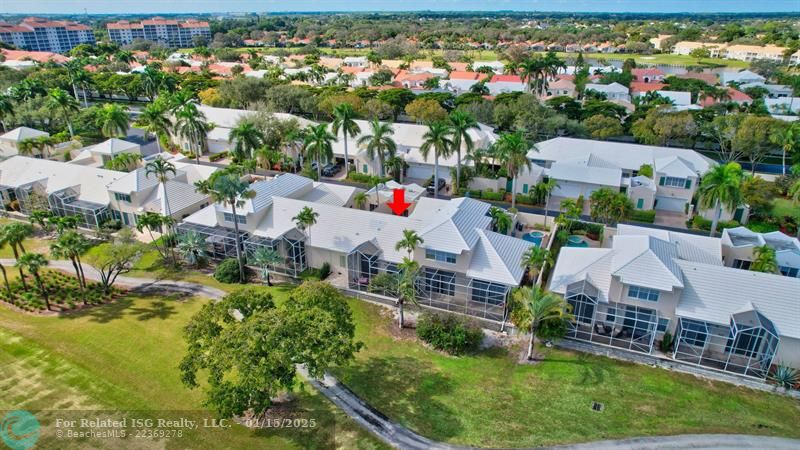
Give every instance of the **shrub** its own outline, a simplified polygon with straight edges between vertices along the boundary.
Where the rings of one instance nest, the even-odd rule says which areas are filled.
[[[227,158],[229,154],[227,151],[223,151],[223,152],[212,154],[209,157],[209,161],[213,162],[221,160]]]
[[[328,262],[324,262],[319,271],[319,276],[320,280],[324,280],[330,275],[331,271],[330,265]]]
[[[369,185],[373,185],[379,183],[384,183],[392,179],[392,177],[388,176],[381,177],[360,173],[352,169],[348,174],[347,179],[354,182],[361,183]]]
[[[482,198],[482,191],[480,190],[468,190],[469,195],[471,198],[475,198],[479,199]]]
[[[673,338],[670,332],[665,332],[659,346],[660,350],[664,353],[668,353],[669,352],[673,342]]]
[[[711,230],[712,221],[704,218],[702,216],[696,215],[691,220],[687,222],[687,226],[691,228],[696,229],[707,231]],[[722,221],[722,220],[718,222],[718,231],[727,228],[735,228],[741,225],[736,221]]]
[[[483,338],[483,332],[477,324],[460,317],[448,314],[426,313],[421,315],[418,321],[416,331],[418,337],[436,349],[450,354],[457,355],[476,350],[479,346]]]
[[[486,189],[482,194],[482,198],[488,200],[501,201],[505,198],[506,192],[503,188],[497,192],[495,192],[491,189]]]
[[[393,273],[381,273],[371,278],[368,287],[368,292],[376,293],[392,297],[396,297],[398,292],[398,285],[399,279],[397,275]]]
[[[791,389],[800,383],[800,374],[794,369],[785,365],[779,364],[774,369],[768,378],[779,386],[787,389]]]
[[[632,221],[648,223],[654,223],[656,212],[653,210],[631,210],[628,214],[627,218]]]
[[[214,273],[214,278],[218,281],[224,283],[237,283],[241,282],[238,261],[234,258],[228,258],[218,265]]]

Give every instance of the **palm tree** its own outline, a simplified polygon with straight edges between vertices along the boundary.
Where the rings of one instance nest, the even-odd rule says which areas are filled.
[[[161,152],[160,139],[158,138],[162,135],[168,135],[168,131],[173,126],[167,114],[167,109],[162,102],[154,102],[146,105],[141,111],[134,125],[148,133],[154,135],[159,153]]]
[[[205,237],[194,231],[192,230],[180,235],[176,248],[181,257],[194,267],[198,267],[205,258],[207,254],[207,246]]]
[[[77,59],[73,59],[64,63],[64,67],[66,70],[69,77],[73,92],[76,97],[78,96],[78,86],[80,86],[83,92],[83,100],[84,108],[88,108],[88,103],[86,93],[91,79],[81,63],[81,61]]]
[[[205,114],[198,110],[196,102],[191,101],[180,107],[175,114],[177,120],[175,125],[177,134],[187,140],[198,164],[199,164],[199,159],[205,148],[207,133],[213,128],[206,120]]]
[[[86,294],[85,290],[87,286],[80,256],[90,249],[91,243],[81,234],[74,230],[70,230],[60,235],[55,242],[50,245],[50,255],[54,258],[66,258],[70,260],[75,270],[76,276],[78,280],[84,305],[87,304]]]
[[[328,130],[326,124],[322,124],[315,126],[309,125],[307,134],[303,143],[303,154],[317,162],[317,168],[318,178],[321,178],[322,160],[329,161],[333,158],[332,142],[337,139]]]
[[[472,152],[474,144],[468,130],[479,128],[478,124],[472,115],[467,112],[460,110],[454,110],[448,117],[449,123],[451,127],[453,147],[457,155],[456,168],[456,191],[461,187],[460,183],[461,179],[461,152],[463,146],[466,154]]]
[[[47,311],[51,309],[48,294],[40,276],[39,272],[41,268],[45,267],[49,264],[46,258],[42,254],[36,253],[26,253],[17,260],[16,265],[22,272],[23,268],[29,272],[33,276],[37,286],[45,302]]]
[[[392,124],[388,122],[381,122],[377,119],[373,119],[370,123],[370,134],[364,135],[358,140],[357,144],[366,149],[367,155],[370,160],[378,159],[379,165],[379,174],[383,177],[385,160],[394,157],[396,153],[396,144],[392,137],[394,130]]]
[[[527,360],[534,360],[535,338],[538,327],[545,321],[554,320],[569,320],[568,305],[560,296],[546,291],[538,286],[518,288],[513,295],[515,305],[511,314],[511,321],[520,329],[529,329],[531,334],[527,352]]]
[[[256,149],[264,145],[265,137],[263,133],[252,122],[246,121],[239,124],[229,132],[229,143],[233,144],[231,149],[234,160],[239,161],[249,158],[253,158]]]
[[[39,80],[30,78],[26,78],[11,87],[10,92],[12,98],[19,102],[26,102],[35,98],[45,96],[47,93],[45,85]]]
[[[395,155],[387,159],[385,163],[388,170],[396,181],[403,183],[404,172],[408,165],[402,157]]]
[[[236,255],[239,266],[240,274],[240,282],[245,282],[245,277],[244,261],[241,255],[241,251],[239,225],[239,220],[235,208],[244,206],[244,199],[255,197],[255,192],[250,189],[249,185],[234,174],[225,174],[216,178],[211,189],[211,197],[214,202],[221,203],[225,206],[230,206],[235,230],[235,243]]]
[[[128,108],[115,104],[104,104],[99,110],[97,114],[96,124],[101,130],[102,135],[109,138],[116,137],[125,137],[129,128],[129,121]]]
[[[782,150],[782,175],[786,176],[786,159],[787,153],[793,153],[800,145],[800,129],[797,125],[793,124],[781,129],[775,129],[769,137],[772,144],[779,146]]]
[[[516,180],[523,168],[531,170],[531,163],[527,156],[528,151],[530,147],[521,131],[517,131],[513,133],[508,133],[501,135],[495,144],[495,156],[505,168],[508,175],[512,177],[512,203],[511,207],[515,208],[516,188]]]
[[[13,104],[12,100],[9,96],[4,94],[0,94],[0,126],[2,126],[3,133],[7,131],[5,123],[5,119],[9,116],[13,115]]]
[[[270,278],[270,267],[280,264],[283,260],[280,254],[275,249],[267,247],[259,247],[254,253],[252,263],[261,268],[262,274],[262,279],[266,281],[268,286],[272,286]]]
[[[799,179],[793,183],[788,190],[787,193],[789,197],[792,201],[794,207],[800,200],[800,179]]]
[[[547,227],[547,223],[549,210],[549,203],[552,193],[555,188],[560,187],[557,182],[554,178],[548,178],[548,179],[537,184],[535,188],[537,195],[540,195],[544,200],[544,207],[545,211],[544,226]]]
[[[528,248],[522,256],[521,265],[523,268],[528,269],[532,285],[536,281],[536,277],[546,264],[552,266],[554,261],[551,252],[547,249],[535,245]]]
[[[395,250],[398,251],[405,249],[408,254],[408,259],[412,259],[412,256],[414,251],[418,245],[424,243],[423,238],[418,235],[415,230],[405,229],[403,231],[403,238],[395,244]]]
[[[354,121],[357,115],[351,104],[346,103],[342,103],[334,107],[333,113],[334,119],[331,125],[331,128],[334,135],[338,135],[341,129],[344,140],[345,174],[349,173],[348,137],[356,137],[361,131],[359,125]]]
[[[354,206],[358,209],[363,209],[366,204],[368,200],[368,196],[365,192],[361,191],[357,193],[356,193],[353,198]]]
[[[420,268],[417,262],[406,257],[404,257],[402,262],[398,266],[398,297],[397,301],[398,309],[398,325],[401,330],[404,326],[404,305],[407,300],[417,304],[416,293],[416,279]]]
[[[779,268],[776,257],[776,250],[766,245],[754,248],[754,261],[751,263],[750,270],[759,272],[770,273],[779,273]]]
[[[423,136],[423,143],[419,150],[426,162],[431,151],[434,153],[434,171],[433,175],[434,197],[438,199],[438,170],[439,166],[438,162],[440,157],[446,157],[450,155],[453,148],[453,143],[450,137],[451,131],[449,126],[443,122],[435,122],[428,125],[428,130]]]
[[[741,189],[744,176],[741,166],[735,162],[730,162],[724,165],[718,165],[713,168],[703,176],[698,191],[698,197],[700,206],[706,209],[713,208],[713,215],[710,236],[714,236],[716,232],[719,219],[722,211],[722,206],[732,211],[742,203],[742,193]]]
[[[48,90],[48,99],[47,106],[51,109],[60,111],[68,127],[71,138],[74,138],[74,132],[70,116],[70,114],[79,110],[79,106],[78,101],[65,90],[56,87]]]
[[[149,179],[151,175],[155,177],[160,184],[163,190],[163,195],[165,207],[165,215],[171,218],[171,213],[166,188],[166,182],[170,179],[170,175],[175,176],[176,174],[176,169],[173,163],[170,162],[163,159],[159,156],[145,165],[145,177]]]
[[[33,226],[29,224],[18,222],[11,222],[0,227],[0,240],[8,244],[12,249],[15,258],[18,262],[20,258],[20,254],[25,254],[26,252],[22,244],[29,236],[33,234]],[[27,288],[22,267],[18,267],[21,282],[26,290]]]
[[[489,211],[490,216],[495,229],[502,234],[506,234],[512,225],[512,218],[504,209],[492,206]]]
[[[312,226],[316,224],[319,213],[315,212],[311,207],[305,206],[297,215],[292,218],[296,225],[298,229],[305,233],[307,230],[307,233],[310,237],[310,230]]]
[[[2,271],[3,281],[10,299],[11,294],[12,294],[5,267],[0,262],[0,271]],[[0,234],[0,250],[4,249],[7,244],[8,244],[4,235]]]
[[[137,153],[131,153],[125,152],[117,155],[108,160],[105,165],[109,170],[124,171],[126,172],[131,170],[142,160],[142,156]]]

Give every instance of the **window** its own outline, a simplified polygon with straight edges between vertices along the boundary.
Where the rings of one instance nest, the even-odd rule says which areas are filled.
[[[364,164],[362,168],[364,174],[368,173],[368,165],[366,164]]]
[[[734,259],[733,266],[735,268],[744,270],[748,270],[750,269],[751,261],[748,260]]]
[[[118,193],[114,193],[114,196],[117,201],[125,202],[130,203],[131,201],[131,196],[127,194]]]
[[[523,184],[523,194],[528,194],[529,189],[529,185],[527,184]]]
[[[644,199],[640,198],[641,199],[637,199],[636,209],[643,209],[644,205]]]
[[[780,266],[779,269],[780,269],[780,273],[785,276],[797,278],[800,272],[800,269],[784,266]]]
[[[234,222],[234,218],[233,214],[229,213],[224,213],[224,221],[229,222],[233,223]],[[246,224],[246,217],[242,215],[237,214],[236,217],[236,222],[240,224]]]
[[[690,189],[691,187],[691,180],[685,178],[675,177],[671,177],[667,176],[665,177],[661,177],[659,184],[663,186]]]
[[[667,318],[658,318],[657,332],[662,333],[666,331],[669,325],[669,321],[671,321]]]
[[[426,249],[426,259],[441,262],[452,264],[456,264],[456,255],[451,253],[429,249]]]
[[[616,321],[617,310],[613,307],[609,307],[607,310],[606,321],[612,323]]]
[[[645,301],[657,302],[659,298],[659,292],[658,290],[631,285],[628,290],[628,297]]]

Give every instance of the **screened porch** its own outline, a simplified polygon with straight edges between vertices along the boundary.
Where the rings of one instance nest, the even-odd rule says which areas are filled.
[[[190,231],[204,237],[207,248],[208,255],[211,259],[218,260],[223,260],[229,258],[236,258],[236,247],[235,230],[223,227],[216,226],[214,227],[191,223],[184,222],[177,225],[177,230],[178,234],[184,234]],[[240,242],[245,240],[249,237],[249,233],[240,231]]]
[[[772,322],[756,310],[734,313],[728,326],[692,319],[680,318],[677,326],[673,356],[677,360],[725,371],[763,379],[767,376],[779,344],[779,336]]]
[[[268,248],[279,254],[283,259],[283,263],[270,266],[269,270],[275,273],[281,274],[296,278],[308,268],[305,244],[305,235],[301,232],[297,230],[292,230],[278,238],[272,239],[261,236],[252,235],[244,240],[244,247],[246,256],[249,262],[252,263],[253,257],[258,249],[263,248]]]
[[[79,193],[71,188],[52,193],[48,198],[50,209],[55,215],[62,216],[75,216],[80,218],[78,226],[82,228],[97,229],[110,218],[110,211],[107,204],[101,204],[80,200],[78,198]]]

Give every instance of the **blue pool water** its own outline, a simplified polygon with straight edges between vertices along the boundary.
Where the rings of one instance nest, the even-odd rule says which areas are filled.
[[[568,237],[566,246],[571,247],[588,247],[589,245],[587,241],[582,237],[577,235],[572,235]]]
[[[545,233],[538,231],[534,231],[524,234],[521,239],[534,243],[538,247],[540,247]]]

